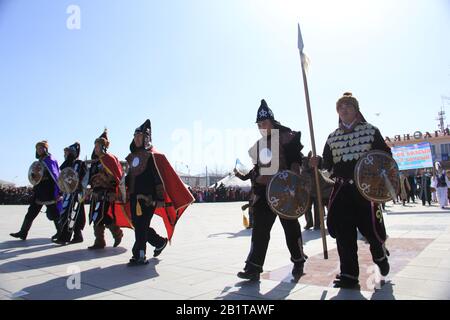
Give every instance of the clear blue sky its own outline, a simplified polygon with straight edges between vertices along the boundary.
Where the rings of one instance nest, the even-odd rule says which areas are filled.
[[[310,58],[309,82],[318,150],[322,150],[326,137],[337,125],[335,102],[344,91],[351,90],[360,101],[361,109],[368,120],[380,128],[383,136],[436,129],[435,118],[442,104],[441,95],[450,96],[450,0],[301,1],[223,0],[181,0],[161,1],[139,0],[0,0],[0,148],[0,179],[26,184],[28,167],[34,159],[34,146],[37,140],[48,139],[52,153],[62,162],[64,147],[78,140],[82,145],[82,158],[91,153],[94,140],[106,126],[110,130],[111,152],[124,159],[134,130],[147,118],[152,119],[154,144],[181,170],[186,163],[192,173],[198,173],[207,165],[211,170],[232,168],[236,157],[248,164],[249,138],[238,144],[226,144],[230,132],[248,130],[256,137],[255,116],[261,98],[265,98],[278,120],[294,129],[302,130],[305,151],[311,149],[297,47],[297,22],[301,23],[306,52]],[[67,7],[73,3],[81,8],[81,30],[70,30],[66,27]],[[183,156],[182,148],[192,150],[192,156]]]

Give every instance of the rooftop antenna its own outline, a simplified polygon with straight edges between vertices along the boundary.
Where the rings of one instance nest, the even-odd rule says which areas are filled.
[[[440,113],[439,111],[438,113],[438,117],[435,119],[440,122],[438,126],[441,132],[445,132],[444,131],[447,127],[445,124],[444,120],[446,119],[445,112],[445,107],[446,105],[450,105],[450,97],[449,97],[442,95],[441,96],[442,104]]]

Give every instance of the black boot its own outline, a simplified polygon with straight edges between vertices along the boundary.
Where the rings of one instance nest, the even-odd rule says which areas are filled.
[[[56,244],[62,245],[66,245],[70,243],[70,239],[72,235],[72,234],[68,229],[68,225],[66,224],[63,226],[59,225],[59,234],[58,238],[54,241]]]
[[[23,222],[22,226],[19,232],[15,233],[10,233],[10,237],[11,236],[15,238],[19,238],[22,240],[26,240],[28,234],[29,228],[30,230],[33,221],[25,218]]]
[[[168,240],[169,239],[165,238],[165,242],[164,243],[161,247],[157,248],[155,248],[154,252],[153,257],[156,257],[160,255],[167,245],[168,244]]]
[[[57,242],[57,241],[61,234],[60,226],[57,220],[55,220],[53,221],[57,232],[56,233],[56,234],[51,237],[51,241],[53,242]]]
[[[237,275],[239,278],[251,281],[259,281],[260,279],[260,270],[258,270],[255,266],[249,265],[247,264],[243,272],[239,272]]]
[[[145,257],[141,258],[137,258],[133,257],[129,260],[128,266],[134,266],[147,265],[149,262]]]
[[[359,281],[356,279],[352,279],[345,276],[339,275],[336,276],[337,279],[333,282],[335,288],[355,289],[358,289],[359,287]]]
[[[303,262],[295,262],[292,271],[292,275],[295,279],[299,279],[304,273],[304,265],[305,261],[301,261]]]
[[[390,270],[390,266],[388,262],[388,258],[386,256],[383,260],[379,261],[375,261],[375,265],[376,263],[379,268],[382,276],[387,276]]]
[[[77,229],[74,229],[74,234],[73,238],[70,242],[71,244],[80,243],[84,241],[81,230]]]

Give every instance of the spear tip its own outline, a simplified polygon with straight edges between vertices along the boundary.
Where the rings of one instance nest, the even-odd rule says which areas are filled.
[[[298,22],[298,48],[300,52],[302,52],[304,47],[304,45],[301,32],[300,25]]]

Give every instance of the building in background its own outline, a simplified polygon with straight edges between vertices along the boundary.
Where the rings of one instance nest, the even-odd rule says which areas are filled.
[[[411,133],[405,133],[396,135],[393,137],[385,137],[385,140],[389,147],[403,146],[425,142],[429,142],[431,145],[431,150],[433,158],[433,161],[440,161],[446,169],[450,169],[450,130],[444,122],[445,117],[445,113],[442,109],[438,114],[439,130],[421,131],[415,131]]]
[[[389,147],[399,146],[403,146],[425,142],[429,142],[431,145],[432,156],[434,161],[442,162],[445,168],[450,168],[450,131],[447,127],[443,132],[439,131],[424,131],[426,132],[417,131],[411,134],[410,133],[399,135],[392,137],[386,137],[385,140]]]

